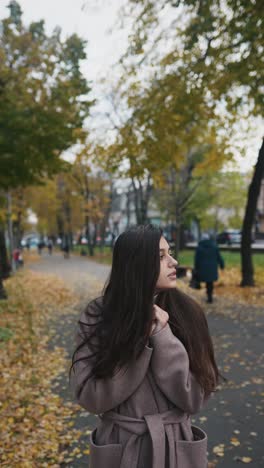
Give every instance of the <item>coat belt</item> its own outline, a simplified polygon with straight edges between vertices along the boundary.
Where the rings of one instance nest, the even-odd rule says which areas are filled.
[[[138,436],[141,436],[148,432],[150,434],[152,445],[152,468],[165,468],[165,450],[166,444],[165,425],[172,424],[179,424],[189,417],[185,414],[179,415],[178,411],[174,409],[164,412],[151,415],[146,415],[141,419],[133,418],[111,411],[105,413],[100,417],[102,421],[110,421],[122,428],[132,433],[132,434],[124,448],[121,465],[120,468],[137,468],[137,457],[135,457],[135,446]]]

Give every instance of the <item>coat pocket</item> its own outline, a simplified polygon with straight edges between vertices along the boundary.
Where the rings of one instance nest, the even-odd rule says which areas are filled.
[[[194,438],[194,440],[190,441],[180,440],[176,441],[177,467],[178,468],[207,468],[207,437],[206,433],[196,426],[191,426]]]
[[[122,444],[117,444],[97,445],[95,440],[96,432],[95,428],[90,435],[90,449],[89,464],[89,468],[119,468],[121,463],[122,453]]]

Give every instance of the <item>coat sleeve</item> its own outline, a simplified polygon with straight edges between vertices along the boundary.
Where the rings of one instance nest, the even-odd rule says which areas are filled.
[[[91,413],[100,414],[115,408],[130,397],[141,383],[146,375],[150,362],[153,349],[145,345],[143,351],[137,360],[132,361],[128,367],[119,371],[111,378],[98,379],[91,377],[86,380],[92,369],[93,364],[93,360],[88,357],[92,354],[87,345],[79,350],[75,356],[74,361],[83,358],[85,359],[75,363],[71,373],[70,382],[71,387],[79,404]],[[80,327],[77,333],[77,337],[76,341],[78,346],[82,341]],[[84,322],[86,320],[83,314],[80,321]]]
[[[153,375],[157,384],[166,397],[174,404],[188,414],[194,414],[198,412],[205,402],[204,391],[190,371],[189,366],[189,358],[186,350],[180,340],[174,336],[168,324],[150,337],[150,342],[153,347],[153,351],[151,365]]]

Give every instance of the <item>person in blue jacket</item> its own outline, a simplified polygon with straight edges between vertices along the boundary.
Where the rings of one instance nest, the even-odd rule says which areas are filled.
[[[218,265],[222,269],[224,269],[224,261],[219,251],[217,244],[210,238],[208,234],[204,234],[196,249],[195,256],[195,265],[194,265],[196,277],[199,282],[206,282],[207,298],[207,302],[212,304],[213,300],[213,291],[214,283],[218,278]]]

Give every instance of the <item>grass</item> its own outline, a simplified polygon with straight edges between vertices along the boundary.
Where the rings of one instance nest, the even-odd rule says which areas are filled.
[[[226,268],[236,267],[240,267],[241,263],[241,257],[239,252],[232,252],[224,251],[220,253],[224,259]],[[177,260],[180,264],[192,267],[194,263],[194,250],[184,250],[181,251]],[[254,266],[260,268],[264,268],[264,252],[262,253],[257,253],[253,254],[253,262]]]
[[[94,250],[94,256],[91,257],[89,254],[89,251],[87,246],[82,246],[76,245],[78,246],[74,246],[74,249],[72,253],[74,253],[80,256],[81,250],[85,251],[89,260],[93,260],[99,263],[101,263],[111,265],[112,261],[112,251],[110,247],[106,246],[101,249],[100,247],[96,246]]]
[[[95,255],[91,258],[88,253],[88,248],[85,246],[75,246],[74,253],[79,254],[82,248],[87,251],[87,258],[105,264],[111,264],[112,260],[112,252],[110,247],[104,247],[102,252],[99,247],[95,247]],[[241,257],[239,252],[224,251],[220,253],[224,259],[226,268],[239,267],[240,269],[241,261]],[[193,268],[194,260],[194,250],[183,250],[179,252],[178,260],[179,264],[188,266]],[[253,261],[254,267],[260,268],[264,268],[264,252],[262,253],[257,253],[253,254]]]

